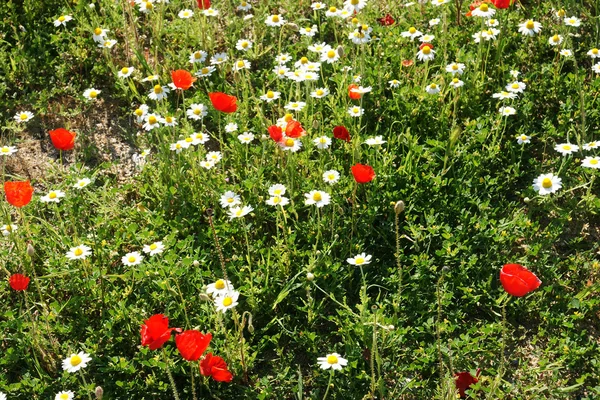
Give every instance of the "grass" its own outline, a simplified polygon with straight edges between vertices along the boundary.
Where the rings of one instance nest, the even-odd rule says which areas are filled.
[[[105,399],[171,399],[173,383],[181,399],[238,398],[259,399],[326,398],[456,399],[454,372],[482,370],[478,381],[467,396],[482,399],[594,399],[600,396],[598,214],[600,207],[595,169],[581,167],[582,160],[597,153],[582,146],[597,139],[599,81],[587,52],[599,44],[598,5],[594,2],[520,2],[495,14],[501,31],[496,40],[473,43],[473,34],[481,30],[481,18],[465,17],[469,5],[453,2],[440,6],[371,1],[356,17],[373,39],[364,45],[354,45],[347,35],[359,28],[348,19],[326,18],[325,10],[313,11],[308,1],[252,2],[251,20],[232,1],[213,1],[218,17],[205,17],[194,1],[173,0],[144,15],[138,5],[109,1],[42,2],[4,1],[0,8],[0,110],[3,120],[1,145],[17,147],[16,155],[2,156],[4,181],[33,180],[35,198],[21,210],[1,201],[2,220],[19,228],[0,241],[1,279],[19,272],[32,278],[27,291],[19,292],[0,284],[0,390],[10,398],[50,398],[63,390],[72,390],[78,398],[93,397],[96,386],[102,387]],[[229,384],[202,377],[196,363],[182,360],[173,339],[160,351],[141,346],[140,327],[154,313],[167,315],[171,326],[213,333],[208,351],[223,358],[235,377]],[[275,55],[289,53],[289,68],[302,57],[319,62],[319,55],[306,49],[315,42],[327,42],[341,57],[335,64],[322,63],[317,81],[296,83],[274,75]],[[141,80],[156,73],[162,86],[171,82],[171,70],[199,71],[219,51],[230,58],[184,93],[173,91],[162,101],[147,98],[155,83]],[[543,280],[540,288],[523,298],[508,297],[499,282],[499,271],[505,263],[521,263]],[[289,113],[308,131],[298,152],[283,151],[269,136],[268,128]],[[227,276],[240,294],[239,304],[225,313],[217,312],[205,286]],[[412,26],[434,36],[435,59],[425,63],[416,59],[419,42],[400,36]],[[158,115],[176,117],[178,125],[145,131],[133,113],[143,103]],[[77,132],[75,150],[60,154],[53,149],[47,131],[61,127]],[[218,200],[230,189],[254,210],[246,216],[231,219]],[[535,178],[550,171],[562,179],[562,188],[552,195],[539,195],[531,186]],[[160,240],[166,251],[146,258],[139,265],[125,266],[122,257]],[[231,114],[217,112],[207,93],[220,91],[238,97],[238,110]],[[64,372],[61,360],[82,350],[93,359],[79,374]],[[511,69],[527,87],[515,100],[492,99],[511,81]],[[349,364],[335,374],[319,369],[316,358],[336,352]],[[210,141],[175,153],[169,146],[196,131],[210,135]],[[358,162],[372,166],[377,176],[369,183],[357,184],[349,169]],[[464,87],[454,90],[446,66],[454,61],[465,64]],[[270,185],[285,184],[289,205],[267,206]],[[305,204],[305,193],[318,189],[331,194],[331,203],[320,208]],[[98,48],[91,35],[100,26],[118,43],[110,49]],[[519,34],[517,25],[529,19],[541,22],[543,30],[530,38]],[[65,253],[81,243],[91,247],[92,255],[84,260],[67,260]],[[359,100],[350,100],[347,90],[358,74],[361,86],[373,88]],[[580,27],[568,27],[554,15],[560,9],[583,20]],[[185,116],[192,103],[205,105],[208,114],[200,121]],[[211,151],[219,151],[223,158],[210,170],[199,164]],[[33,141],[42,145],[40,159],[20,159]],[[67,193],[59,204],[39,201],[51,189]],[[556,143],[578,144],[580,149],[567,157],[554,150]],[[363,252],[373,257],[361,269],[345,261]],[[289,21],[283,27],[268,27],[264,20],[275,13]],[[208,52],[206,63],[189,64],[189,56],[198,49]],[[351,142],[333,138],[333,127],[347,126]],[[321,176],[330,169],[340,172],[340,181],[329,186]],[[36,115],[27,123],[14,122],[13,115],[28,109]],[[281,100],[267,103],[259,98],[269,90],[281,92]],[[312,141],[322,135],[332,139],[329,149],[318,149]],[[240,38],[254,42],[248,53],[234,48]],[[238,59],[248,59],[252,68],[234,72],[233,66]],[[315,38],[300,36],[297,28],[318,27]],[[291,101],[307,102],[302,112],[283,109]],[[102,92],[91,102],[81,94],[92,86]],[[331,95],[318,100],[309,93],[326,86]],[[363,116],[352,118],[346,110],[356,104],[364,109]],[[516,108],[516,115],[502,117],[497,110],[504,105]],[[247,145],[236,136],[248,130],[257,137]],[[123,66],[136,68],[130,79],[117,77]],[[145,162],[135,165],[130,157],[149,149]],[[20,163],[36,164],[43,174],[29,174]],[[93,182],[79,191],[72,186],[84,176]],[[547,42],[556,33],[565,39],[558,49]],[[383,145],[367,146],[365,139],[382,135]],[[57,28],[52,22],[64,14],[74,19]],[[382,26],[376,20],[389,13],[396,23]],[[424,88],[435,82],[442,92],[430,96]],[[189,20],[177,17],[187,7],[195,13]],[[531,143],[517,144],[519,135],[530,135]],[[572,49],[573,58],[557,54],[560,49]],[[237,123],[238,132],[226,132],[227,123]],[[395,89],[387,83],[395,78],[401,84]]]

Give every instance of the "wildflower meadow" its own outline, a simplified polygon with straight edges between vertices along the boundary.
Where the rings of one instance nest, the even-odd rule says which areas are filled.
[[[4,188],[0,200],[0,400],[25,399],[178,399],[416,399],[600,399],[600,182],[594,182],[600,171],[600,2],[589,0],[327,0],[7,0],[0,2],[0,158]]]

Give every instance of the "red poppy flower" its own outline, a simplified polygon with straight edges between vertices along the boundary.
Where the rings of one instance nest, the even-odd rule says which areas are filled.
[[[401,64],[402,64],[403,67],[408,67],[412,66],[414,62],[412,61],[414,60],[407,59],[405,60],[403,60]]]
[[[269,134],[272,139],[276,142],[280,142],[283,136],[282,128],[281,127],[276,125],[273,125],[268,127]]]
[[[201,9],[207,9],[211,7],[211,3],[210,0],[197,0],[198,7]]]
[[[432,44],[428,43],[422,43],[419,47],[420,51],[421,50],[426,46],[427,46],[431,49],[434,49],[434,46]]]
[[[336,126],[333,130],[333,131],[334,138],[340,139],[346,141],[346,142],[350,142],[350,135],[348,130],[343,126]]]
[[[234,113],[237,109],[237,99],[235,96],[231,96],[224,93],[218,92],[209,93],[210,99],[214,108],[220,111],[227,113]]]
[[[232,373],[227,369],[227,365],[222,358],[217,356],[213,356],[212,353],[208,353],[205,357],[200,363],[200,371],[202,375],[207,376],[212,376],[213,379],[217,381],[227,382],[231,382],[233,377]]]
[[[396,22],[390,14],[388,14],[383,17],[379,19],[378,20],[379,24],[383,26],[389,26],[394,24]]]
[[[141,327],[142,346],[148,346],[150,350],[155,350],[159,348],[170,339],[172,330],[179,332],[182,330],[178,328],[168,328],[168,318],[162,314],[157,314],[144,321],[144,323]]]
[[[509,7],[512,3],[512,0],[493,0],[493,3],[496,8],[501,9],[505,9]]]
[[[17,291],[22,291],[26,290],[29,284],[30,280],[30,278],[25,276],[21,274],[14,274],[10,276],[9,281],[11,288]]]
[[[351,170],[353,175],[357,183],[367,183],[373,180],[375,176],[374,169],[370,166],[361,164],[357,164],[353,166],[352,165]]]
[[[53,144],[56,149],[66,151],[71,150],[74,148],[76,133],[67,130],[63,128],[59,128],[49,132],[50,137]]]
[[[518,264],[505,264],[500,273],[500,281],[506,292],[517,297],[521,297],[538,288],[542,282],[535,274]]]
[[[195,361],[200,358],[209,345],[213,335],[210,333],[204,334],[196,330],[187,330],[182,333],[175,336],[175,341],[178,349],[183,358],[189,361]]]
[[[179,89],[186,90],[190,88],[196,80],[191,74],[191,73],[185,70],[176,70],[171,72],[171,75],[174,86]]]
[[[478,369],[475,377],[472,376],[470,372],[465,372],[455,373],[455,385],[459,392],[461,398],[465,398],[466,396],[465,390],[470,389],[471,385],[478,382],[478,378],[480,373],[480,369]]]
[[[358,89],[358,85],[354,84],[350,84],[348,88],[348,94],[351,99],[356,100],[360,99],[362,96],[362,94],[357,91],[353,90],[356,89]]]
[[[289,137],[294,138],[298,138],[304,135],[305,134],[305,130],[303,129],[301,125],[298,121],[293,120],[287,123],[285,134]]]
[[[31,201],[34,190],[29,181],[24,181],[20,182],[4,182],[4,188],[7,201],[12,205],[16,207],[22,207],[26,205]]]

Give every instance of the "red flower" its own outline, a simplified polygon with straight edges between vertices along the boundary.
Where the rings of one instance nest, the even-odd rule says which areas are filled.
[[[293,120],[287,123],[285,134],[289,137],[294,138],[298,138],[302,136],[305,132],[301,125],[298,121]]]
[[[210,0],[197,0],[198,7],[201,9],[207,9],[211,7],[211,3]]]
[[[233,377],[232,373],[227,369],[227,365],[222,358],[217,356],[213,356],[212,353],[208,353],[205,357],[200,363],[200,371],[202,375],[207,376],[212,376],[213,379],[217,381],[227,382],[231,382]]]
[[[4,182],[4,188],[7,201],[12,205],[16,207],[22,207],[26,205],[31,201],[34,190],[29,181],[24,181],[20,182]]]
[[[209,345],[213,335],[210,333],[204,334],[195,330],[187,330],[182,333],[176,335],[175,340],[177,347],[183,358],[189,361],[195,361],[200,358]]]
[[[71,150],[74,148],[76,133],[67,130],[63,128],[59,128],[49,132],[50,137],[53,144],[56,149],[66,151]]]
[[[402,64],[403,67],[409,67],[413,65],[413,60],[405,59],[407,60],[403,60],[401,64]]]
[[[276,125],[273,125],[268,127],[269,134],[272,139],[276,142],[282,141],[281,140],[283,136],[282,128],[281,127]]]
[[[14,274],[10,276],[9,281],[11,288],[17,291],[22,291],[26,290],[29,284],[30,280],[30,278],[25,276],[21,274]]]
[[[182,330],[178,328],[168,328],[168,318],[162,314],[157,314],[144,321],[144,323],[141,327],[142,346],[148,346],[150,350],[155,350],[159,348],[170,339],[172,330],[179,332]]]
[[[501,9],[505,9],[509,7],[512,3],[512,0],[493,0],[493,3],[496,8]]]
[[[505,264],[500,273],[500,281],[506,292],[517,297],[521,297],[538,288],[542,282],[535,274],[518,264]]]
[[[390,14],[388,14],[383,17],[379,19],[378,20],[379,24],[385,26],[389,26],[394,24],[396,22]]]
[[[459,392],[461,399],[466,397],[465,391],[470,388],[471,385],[478,382],[478,377],[480,373],[480,369],[478,369],[475,377],[472,376],[470,372],[465,372],[455,373],[455,385]]]
[[[237,99],[235,96],[231,96],[224,93],[218,92],[209,93],[210,99],[214,108],[220,111],[227,113],[234,113],[237,109]]]
[[[190,88],[196,80],[196,78],[192,77],[191,73],[185,70],[176,70],[171,72],[171,75],[174,86],[179,89],[186,90]]]
[[[335,138],[347,141],[345,142],[350,142],[350,135],[348,130],[343,126],[336,126],[333,130],[334,139]]]
[[[359,164],[355,164],[357,165],[352,166],[351,169],[353,175],[357,183],[367,183],[373,180],[375,176],[374,170],[371,166]]]
[[[356,100],[360,99],[362,96],[362,94],[354,89],[358,89],[358,85],[354,84],[350,84],[348,88],[348,94],[351,99]]]

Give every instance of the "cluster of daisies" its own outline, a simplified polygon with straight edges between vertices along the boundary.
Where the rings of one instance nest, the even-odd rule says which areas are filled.
[[[220,198],[220,205],[225,209],[227,209],[229,216],[230,220],[243,217],[247,215],[255,209],[251,206],[247,205],[242,205],[241,198],[239,195],[232,191],[226,191]]]
[[[71,248],[66,254],[66,257],[70,260],[83,260],[92,255],[92,249],[88,246],[82,244]],[[139,251],[130,252],[122,256],[121,260],[124,266],[133,266],[141,264],[144,258]],[[165,247],[161,240],[148,245],[144,245],[142,251],[148,255],[153,256],[161,253],[164,251]]]
[[[40,198],[40,201],[44,203],[60,203],[61,199],[67,195],[64,191],[57,189],[51,190],[45,195]],[[91,179],[87,178],[81,178],[76,181],[71,187],[80,190],[86,187],[91,183]]]
[[[206,294],[212,296],[217,312],[227,313],[226,311],[233,308],[238,305],[238,301],[240,293],[234,289],[233,284],[229,280],[219,279],[215,282],[207,285]]]

